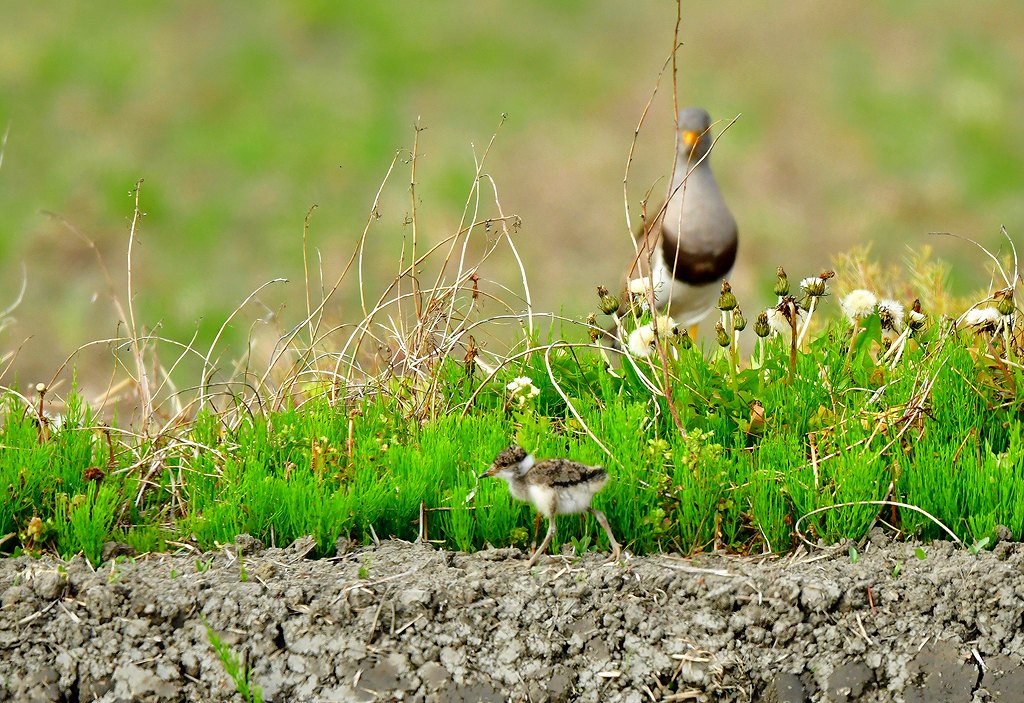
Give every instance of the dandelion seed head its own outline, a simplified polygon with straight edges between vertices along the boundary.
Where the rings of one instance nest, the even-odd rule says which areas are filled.
[[[653,348],[653,344],[655,339],[655,332],[652,324],[645,324],[630,333],[627,344],[630,353],[634,356],[643,358],[649,356]]]
[[[665,338],[674,337],[679,333],[678,324],[669,315],[662,315],[655,318],[654,322],[654,326],[659,336]]]
[[[883,328],[890,329],[890,328],[896,332],[902,332],[905,315],[904,306],[897,301],[890,299],[883,299],[877,302],[877,306],[882,322]]]
[[[845,316],[852,322],[863,319],[871,315],[875,310],[877,302],[877,297],[869,291],[862,289],[855,289],[849,293],[841,300],[840,305]]]
[[[966,327],[972,327],[993,330],[1002,322],[1003,318],[996,307],[980,307],[973,308],[965,313],[960,319],[959,326]]]
[[[633,295],[647,295],[650,290],[650,279],[641,277],[632,279],[629,281],[628,286],[629,292]]]
[[[765,312],[767,316],[768,325],[773,335],[792,335],[793,330],[789,320],[783,312],[777,308],[768,308]],[[796,325],[798,329],[805,319],[806,314],[803,310],[797,307],[796,310]]]

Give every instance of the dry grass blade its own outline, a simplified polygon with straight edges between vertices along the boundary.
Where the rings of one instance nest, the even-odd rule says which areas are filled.
[[[959,539],[953,531],[932,514],[920,507],[897,501],[882,500],[882,501],[867,500],[865,501],[855,501],[839,503],[822,507],[811,511],[801,516],[794,525],[794,531],[802,542],[811,548],[821,548],[817,544],[808,540],[800,528],[800,524],[806,519],[814,515],[842,508],[869,505],[896,507],[913,511],[922,514],[946,533],[960,547],[964,546],[963,542]]]
[[[131,349],[135,361],[141,409],[140,411],[143,434],[147,436],[153,412],[153,398],[150,387],[150,380],[138,329],[134,307],[133,268],[133,254],[138,226],[143,214],[140,207],[141,188],[144,178],[136,182],[133,192],[134,205],[128,240],[126,267],[127,277],[127,308],[128,314],[126,320],[129,335],[132,342]]]
[[[587,344],[574,345],[564,342],[557,342],[543,347],[545,366],[552,385],[570,411],[590,438],[600,447],[602,451],[618,465],[623,466],[619,460],[596,435],[590,428],[586,421],[578,411],[560,385],[552,367],[550,355],[553,349],[578,347],[597,348],[597,345]]]
[[[202,376],[199,386],[200,390],[199,407],[202,407],[209,402],[209,385],[216,370],[211,364],[213,353],[225,330],[238,313],[263,290],[276,283],[287,283],[287,278],[276,278],[264,283],[251,293],[235,308],[231,312],[222,323],[210,345],[209,349],[203,360]]]
[[[2,139],[0,139],[0,168],[2,168],[6,151],[6,148],[10,131],[10,122],[9,120],[5,130]]]
[[[513,298],[525,297],[525,330],[532,336],[535,316],[525,267],[512,239],[520,218],[504,213],[494,182],[482,170],[496,133],[479,159],[474,152],[474,176],[458,230],[423,250],[425,228],[418,218],[415,199],[416,175],[421,127],[417,125],[414,147],[409,160],[412,207],[408,222],[413,240],[407,252],[403,243],[398,272],[370,305],[363,274],[369,244],[368,229],[382,217],[378,205],[399,158],[397,154],[378,189],[369,218],[353,254],[332,288],[325,293],[321,285],[318,304],[309,259],[309,212],[304,223],[303,244],[306,297],[305,319],[278,337],[267,369],[245,386],[250,389],[236,401],[245,408],[280,409],[286,403],[302,404],[314,394],[327,394],[330,402],[345,402],[368,393],[399,393],[408,412],[430,416],[439,398],[437,364],[466,346],[467,334],[489,320],[482,315],[482,305],[492,300],[510,313],[518,313],[518,305],[500,299],[494,290],[511,291],[500,283],[485,278],[482,266],[506,242],[518,267],[523,290]],[[354,263],[358,270],[358,293],[364,318],[352,324],[325,324],[326,303],[338,290]],[[471,240],[496,227],[501,235],[488,241],[476,263],[466,263]],[[203,404],[210,403],[213,346],[203,360]],[[489,183],[497,216],[482,216],[482,183]],[[255,298],[262,286],[225,320],[221,333],[242,307]],[[433,285],[422,285],[424,268],[434,268]],[[247,377],[248,361],[237,366]],[[498,359],[504,355],[490,351]]]

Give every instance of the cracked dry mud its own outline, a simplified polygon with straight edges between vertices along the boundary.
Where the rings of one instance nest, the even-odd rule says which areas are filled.
[[[249,665],[266,701],[619,701],[682,700],[786,702],[793,701],[1024,702],[1024,546],[1007,542],[977,556],[946,543],[927,545],[925,561],[915,557],[915,545],[889,543],[875,536],[853,564],[843,548],[780,559],[754,559],[714,555],[686,559],[663,556],[627,559],[624,565],[607,565],[601,555],[544,558],[531,573],[518,549],[500,549],[465,555],[397,541],[352,551],[332,560],[305,560],[310,542],[266,550],[253,540],[243,538],[245,581],[233,546],[204,556],[154,555],[93,570],[80,558],[70,562],[22,557],[0,561],[0,701],[240,701],[208,641],[204,618]]]

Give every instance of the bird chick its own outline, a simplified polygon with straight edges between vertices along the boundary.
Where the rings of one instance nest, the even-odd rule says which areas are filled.
[[[565,514],[589,512],[593,514],[606,533],[612,548],[612,561],[617,561],[621,553],[620,547],[613,535],[605,515],[591,506],[592,498],[608,482],[608,472],[601,466],[591,466],[565,459],[551,459],[538,462],[520,446],[514,445],[499,453],[487,471],[483,472],[479,477],[497,477],[506,481],[512,498],[532,503],[540,514],[548,519],[548,530],[541,544],[531,556],[527,566],[532,567],[538,558],[548,547],[557,530],[555,516]]]

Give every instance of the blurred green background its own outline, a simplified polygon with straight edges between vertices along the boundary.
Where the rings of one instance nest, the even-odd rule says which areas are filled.
[[[373,198],[396,151],[412,147],[416,119],[421,119],[418,218],[422,241],[435,244],[457,227],[473,176],[473,145],[479,154],[507,112],[485,170],[497,183],[503,209],[523,217],[517,237],[539,308],[581,316],[595,308],[594,285],[616,285],[631,248],[626,230],[621,182],[633,132],[673,43],[674,2],[603,0],[491,2],[202,2],[186,0],[172,3],[9,3],[0,28],[0,127],[10,128],[0,174],[0,309],[16,297],[23,263],[29,280],[24,300],[0,338],[0,351],[21,350],[4,383],[46,380],[67,354],[86,342],[116,335],[116,318],[92,251],[45,211],[56,212],[93,240],[122,288],[132,187],[142,177],[144,219],[136,253],[136,308],[141,322],[185,343],[198,328],[203,348],[232,309],[260,284],[279,275],[291,279],[259,296],[287,327],[303,318],[302,220],[314,203],[309,242],[320,251],[327,281],[339,275],[365,223]],[[1024,229],[1024,41],[1024,2],[1009,0],[965,4],[960,0],[723,2],[684,2],[678,85],[681,105],[699,104],[724,120],[743,114],[716,147],[713,165],[742,231],[735,289],[748,311],[767,303],[776,264],[799,276],[815,274],[838,252],[868,241],[879,256],[899,258],[928,242],[958,266],[953,283],[967,291],[986,282],[983,258],[967,244],[926,234],[948,230],[1002,249],[1001,224],[1017,237]],[[673,119],[670,80],[665,80],[641,136],[629,182],[634,217],[648,188],[660,200],[672,162]],[[374,293],[389,281],[407,228],[409,169],[401,163],[385,193],[366,265]],[[110,351],[99,346],[80,355],[79,376],[102,388],[111,372]],[[261,306],[253,306],[228,331],[225,359],[238,355]],[[349,285],[330,310],[339,321],[361,318]],[[507,255],[487,264],[487,276],[514,283]]]

